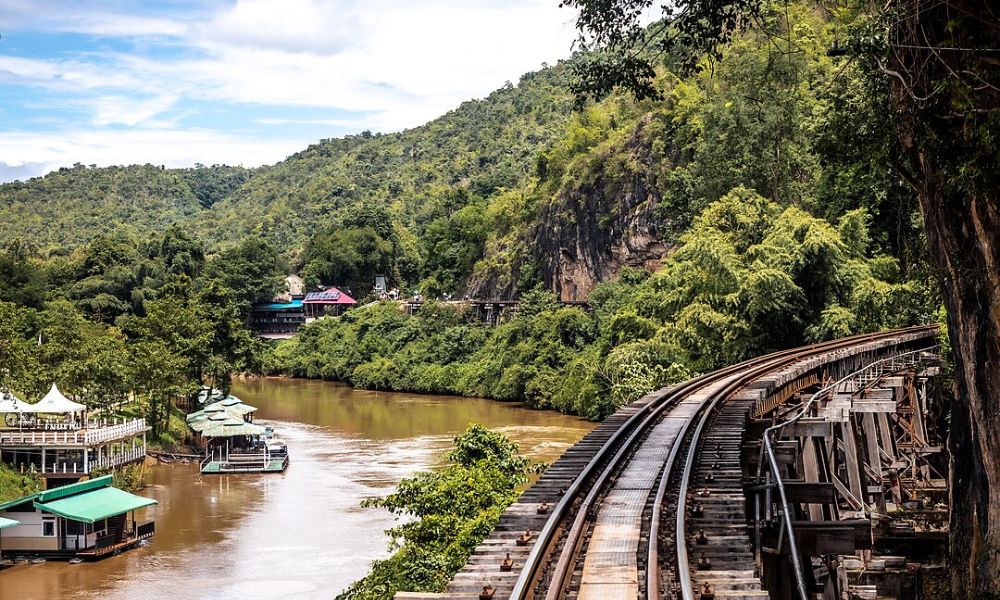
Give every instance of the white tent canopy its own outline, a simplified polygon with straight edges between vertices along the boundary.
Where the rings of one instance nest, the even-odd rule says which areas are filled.
[[[29,405],[17,398],[9,392],[8,394],[0,394],[0,413],[14,413],[21,412],[23,408]]]
[[[83,411],[88,408],[84,405],[73,401],[64,396],[53,382],[53,384],[49,392],[37,403],[32,405],[20,402],[21,410],[16,412],[35,413],[73,413]]]

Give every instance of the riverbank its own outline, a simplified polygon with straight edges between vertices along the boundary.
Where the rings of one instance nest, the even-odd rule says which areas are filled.
[[[283,378],[241,378],[234,382],[232,393],[259,408],[254,421],[272,425],[289,446],[292,460],[286,473],[269,475],[200,475],[196,461],[146,466],[147,484],[141,493],[160,502],[144,515],[156,521],[156,534],[150,545],[98,562],[71,565],[65,562],[19,565],[0,573],[0,600],[87,600],[96,597],[174,600],[179,582],[184,582],[183,596],[192,600],[328,600],[368,572],[372,561],[388,556],[385,530],[399,524],[387,510],[359,506],[364,499],[389,494],[403,479],[440,466],[456,435],[477,421],[510,437],[533,462],[550,462],[593,427],[593,423],[551,411],[528,410],[516,404],[487,400],[358,390],[339,383]]]

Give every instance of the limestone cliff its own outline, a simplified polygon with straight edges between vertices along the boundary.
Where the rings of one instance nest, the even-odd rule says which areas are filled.
[[[516,294],[517,283],[529,268],[544,285],[564,301],[585,300],[596,284],[614,278],[623,266],[655,268],[671,249],[669,241],[675,233],[663,203],[662,183],[671,163],[669,145],[654,143],[660,131],[653,116],[648,115],[621,139],[596,146],[567,169],[554,193],[539,203],[533,224],[522,234],[520,258],[508,258],[505,267],[474,275],[468,287],[469,295],[480,297],[510,297]]]

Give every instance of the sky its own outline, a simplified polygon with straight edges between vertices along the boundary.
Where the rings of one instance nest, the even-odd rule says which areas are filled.
[[[420,125],[472,98],[481,98],[508,81],[516,83],[521,74],[568,56],[574,37],[574,14],[554,0],[243,0],[222,1],[188,0],[156,1],[0,0],[0,181],[23,179],[76,163],[100,165],[147,163],[176,167],[218,164],[253,166],[274,163],[320,139],[365,131],[388,132]]]

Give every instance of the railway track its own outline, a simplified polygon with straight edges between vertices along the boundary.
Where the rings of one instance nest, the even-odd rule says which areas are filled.
[[[770,597],[761,585],[747,525],[741,458],[744,424],[756,398],[754,384],[766,376],[826,356],[907,333],[919,333],[930,329],[914,329],[857,336],[758,357],[656,392],[615,414],[570,450],[508,510],[493,536],[478,548],[468,566],[450,583],[446,595],[400,595],[396,598],[447,597],[455,598],[492,597],[516,600],[576,598],[580,600],[660,598],[757,600]]]

